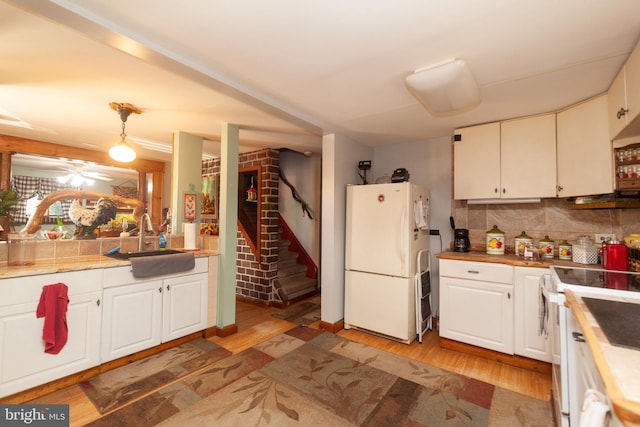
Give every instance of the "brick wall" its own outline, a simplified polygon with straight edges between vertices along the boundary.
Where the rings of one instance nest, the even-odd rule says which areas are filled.
[[[279,300],[274,290],[274,282],[277,278],[278,246],[278,199],[279,177],[279,154],[276,150],[266,149],[239,155],[239,169],[255,166],[261,166],[260,192],[261,200],[259,200],[261,209],[260,228],[260,258],[256,258],[251,248],[239,230],[237,236],[237,247],[236,294],[249,298],[267,302]],[[219,173],[220,167],[219,159],[203,161],[202,172],[203,176]],[[217,219],[206,220],[217,224]]]

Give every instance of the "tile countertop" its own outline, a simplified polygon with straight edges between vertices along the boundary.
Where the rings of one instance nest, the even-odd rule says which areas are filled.
[[[481,251],[460,252],[450,251],[444,251],[433,255],[439,259],[444,259],[481,262],[498,263],[516,266],[548,268],[552,266],[580,267],[585,268],[593,268],[597,269],[603,267],[599,264],[581,264],[570,261],[560,260],[557,258],[544,258],[540,260],[527,260],[514,254],[496,255],[491,255]]]
[[[623,347],[611,345],[595,319],[582,299],[580,292],[566,291],[566,305],[570,307],[584,333],[585,339],[592,353],[593,359],[605,385],[607,394],[612,403],[616,416],[626,425],[640,425],[640,351]],[[637,303],[640,310],[640,301],[627,299],[615,296],[598,296],[598,298]],[[587,294],[583,296],[591,296]]]
[[[35,264],[23,266],[8,266],[7,263],[0,263],[0,279],[45,274],[59,273],[62,272],[105,268],[130,265],[130,261],[126,260],[121,260],[102,255],[89,255],[84,256],[50,259],[40,260],[36,260]],[[219,255],[219,251],[207,250],[193,251],[195,258]]]

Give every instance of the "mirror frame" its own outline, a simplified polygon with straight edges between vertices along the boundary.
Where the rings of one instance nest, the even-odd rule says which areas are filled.
[[[125,165],[110,158],[107,153],[70,146],[62,145],[7,135],[0,135],[0,189],[10,189],[11,167],[11,156],[16,153],[30,154],[51,157],[60,157],[98,163],[105,165],[119,167],[128,167],[138,171],[138,198],[150,206],[149,212],[155,227],[158,227],[162,220],[163,179],[165,166],[164,162],[142,159],[137,159]],[[151,174],[150,179],[154,190],[148,199],[146,191],[148,182],[147,174]]]

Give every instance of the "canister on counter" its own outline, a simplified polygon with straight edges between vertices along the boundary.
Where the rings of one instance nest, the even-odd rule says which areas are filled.
[[[527,244],[531,244],[533,240],[530,236],[527,235],[525,231],[522,231],[520,235],[516,236],[514,249],[515,255],[520,256],[524,256],[524,254],[525,248]]]
[[[487,254],[492,254],[503,255],[505,252],[505,233],[496,227],[498,226],[494,224],[493,228],[486,233],[486,250]]]
[[[9,233],[7,242],[8,246],[8,266],[23,266],[35,264],[36,238],[35,234],[17,233]]]
[[[559,259],[562,260],[567,260],[571,261],[572,259],[572,245],[565,240],[564,240],[558,245],[558,249]]]
[[[548,235],[545,235],[544,239],[541,239],[539,243],[539,247],[541,254],[542,258],[553,258],[554,256],[554,240],[550,239]]]

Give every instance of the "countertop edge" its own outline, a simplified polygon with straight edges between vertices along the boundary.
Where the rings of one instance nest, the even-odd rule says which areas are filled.
[[[105,255],[87,255],[85,256],[41,260],[32,265],[22,266],[16,266],[0,265],[0,279],[18,278],[20,277],[59,273],[74,271],[109,268],[122,266],[126,266],[131,264],[129,260],[121,260],[109,257]],[[200,250],[198,251],[189,251],[197,258],[215,256],[219,256],[219,251],[207,250]]]
[[[640,402],[628,399],[622,392],[614,375],[610,368],[604,352],[601,348],[599,339],[597,335],[585,314],[586,306],[580,303],[582,297],[569,290],[565,290],[566,301],[565,305],[571,309],[584,333],[585,338],[593,357],[594,362],[604,382],[607,394],[612,403],[613,409],[617,417],[626,425],[640,425]]]
[[[438,259],[493,263],[497,263],[515,266],[530,267],[549,268],[553,266],[588,268],[601,268],[601,264],[583,264],[562,260],[556,258],[552,259],[550,258],[538,260],[527,260],[514,254],[494,255],[478,251],[462,252],[448,251],[444,251],[433,255]]]

